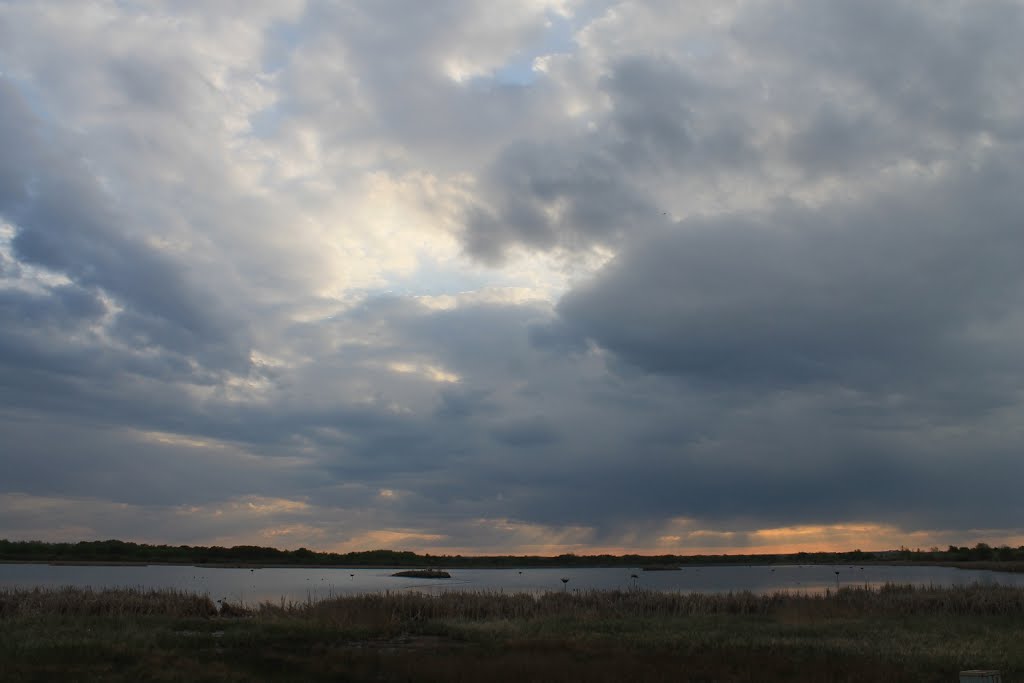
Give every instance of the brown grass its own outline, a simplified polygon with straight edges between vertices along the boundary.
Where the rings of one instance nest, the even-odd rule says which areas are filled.
[[[1024,616],[1024,588],[983,584],[949,587],[931,587],[889,584],[878,589],[847,587],[821,594],[789,593],[755,594],[747,591],[711,594],[699,593],[666,593],[640,590],[610,591],[551,592],[542,594],[456,591],[433,594],[410,592],[390,592],[336,597],[320,601],[265,603],[252,607],[213,602],[208,596],[174,590],[60,588],[56,589],[0,589],[0,618],[35,615],[210,617],[285,617],[355,623],[416,622],[457,619],[473,621],[516,620],[566,617],[589,619],[737,615],[803,614],[820,617],[904,616],[917,615],[946,616]]]
[[[1024,589],[989,584],[950,588],[887,586],[877,591],[850,587],[820,595],[780,593],[672,594],[637,591],[519,594],[456,592],[438,594],[388,593],[342,597],[316,602],[218,606],[207,597],[173,591],[115,590],[0,590],[0,682],[43,680],[173,681],[270,680],[522,681],[565,680],[610,681],[934,680],[956,680],[957,670],[978,667],[1002,668],[1004,681],[1023,679],[1024,666]]]
[[[906,585],[888,585],[878,589],[847,587],[817,595],[798,593],[755,594],[750,592],[736,592],[715,594],[638,591],[586,591],[573,593],[553,592],[538,595],[491,592],[456,592],[436,594],[404,593],[385,593],[338,597],[318,602],[286,605],[262,604],[246,613],[284,615],[353,623],[389,621],[395,623],[454,620],[476,621],[546,619],[569,617],[576,620],[727,615],[767,616],[798,613],[820,618],[847,618],[871,616],[1024,616],[1024,588],[976,584],[962,587],[918,587]]]
[[[58,589],[0,589],[0,619],[24,616],[53,616],[57,615],[101,617],[106,616],[158,616],[178,618],[193,617],[208,617],[218,614],[217,606],[206,596],[168,589],[154,590],[132,589],[115,589],[96,591],[89,589],[66,587]]]

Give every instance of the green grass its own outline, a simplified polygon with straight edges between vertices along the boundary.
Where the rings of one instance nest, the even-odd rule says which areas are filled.
[[[554,593],[539,596],[456,592],[436,596],[404,593],[343,597],[316,603],[258,605],[248,609],[230,605],[220,613],[208,597],[170,591],[0,590],[0,681],[94,680],[99,681],[489,681],[763,681],[800,679],[822,681],[956,681],[959,669],[1000,668],[1004,681],[1024,680],[1024,590],[1006,587],[920,588],[889,586],[877,591],[849,588],[828,595],[666,594],[641,591]]]

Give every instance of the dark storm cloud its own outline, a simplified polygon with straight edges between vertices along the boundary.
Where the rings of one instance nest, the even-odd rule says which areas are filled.
[[[544,164],[499,162],[501,181],[492,185],[502,209],[486,223],[471,219],[465,241],[470,252],[491,260],[508,245],[572,249],[595,241],[622,245],[620,255],[590,281],[571,290],[558,305],[560,321],[534,327],[536,347],[569,352],[587,340],[610,353],[610,367],[628,383],[640,372],[676,378],[712,406],[702,442],[652,443],[620,412],[618,427],[636,440],[615,442],[623,453],[645,444],[633,467],[598,462],[545,479],[523,472],[522,513],[560,523],[685,516],[707,520],[758,520],[762,524],[885,518],[911,525],[1012,525],[1020,507],[1011,502],[981,514],[971,504],[934,504],[958,497],[957,491],[1005,490],[1005,474],[1016,469],[1007,443],[974,444],[939,437],[943,427],[973,431],[991,429],[1016,407],[1024,368],[1012,350],[1023,341],[1017,312],[1024,285],[1018,265],[1024,254],[1018,186],[1023,176],[1011,95],[1002,86],[1020,50],[991,24],[1020,25],[1020,10],[1007,3],[989,3],[978,13],[957,2],[938,11],[919,2],[850,7],[840,2],[739,16],[736,34],[748,51],[768,50],[767,72],[780,65],[806,77],[772,80],[770,108],[752,99],[750,113],[733,113],[733,133],[722,133],[747,171],[785,162],[813,182],[825,173],[846,176],[856,189],[874,172],[902,162],[941,164],[941,173],[893,177],[890,185],[811,205],[786,201],[766,210],[690,219],[669,228],[648,217],[639,227],[608,210],[594,223],[563,221],[553,198],[601,206],[609,188],[544,193],[562,168],[606,169],[617,190],[633,182],[621,169],[673,169],[685,184],[687,160],[705,159],[707,173],[728,165],[729,153],[701,154],[696,122],[729,98],[670,62],[625,59],[601,83],[611,102],[609,124],[577,150],[564,146]],[[779,146],[751,147],[756,114],[786,115],[792,127]],[[751,414],[788,396],[806,399],[770,423],[738,424],[730,415]],[[967,144],[980,132],[1003,142],[960,161],[949,145]],[[816,420],[829,428],[815,440],[803,434]],[[604,515],[599,502],[613,498],[623,505]],[[581,481],[570,493],[551,481]]]
[[[718,108],[730,95],[699,79],[673,62],[632,56],[615,64],[611,74],[602,80],[602,89],[613,101],[608,133],[610,150],[624,166],[623,172],[644,173],[665,169],[681,171],[699,168],[701,173],[712,174],[721,167],[758,163],[758,153],[751,145],[749,137],[753,131],[734,113],[722,112],[711,122],[700,111],[710,107]]]
[[[0,317],[9,321],[18,321],[27,326],[49,328],[55,331],[73,329],[83,321],[92,320],[101,316],[108,310],[96,293],[73,285],[63,285],[52,288],[46,296],[12,290],[0,291]]]
[[[12,83],[6,78],[0,77],[0,139],[5,142],[4,163],[0,165],[0,206],[9,206],[25,200],[30,178],[27,172],[30,167],[33,155],[30,143],[38,133],[35,119]]]
[[[5,471],[4,491],[32,491],[38,495],[89,498],[138,505],[191,505],[222,501],[225,497],[251,494],[273,496],[284,481],[291,488],[314,484],[312,474],[296,469],[293,464],[272,459],[256,462],[246,458],[243,451],[229,446],[205,448],[200,445],[156,440],[140,433],[100,427],[79,420],[49,427],[41,432],[37,420],[0,414],[0,427],[9,440],[4,453]]]
[[[62,131],[50,128],[44,137],[39,120],[33,116],[15,88],[5,81],[0,97],[0,147],[11,152],[0,159],[0,177],[4,178],[0,200],[0,215],[12,223],[16,231],[12,244],[15,257],[21,262],[67,276],[84,290],[103,290],[125,308],[115,322],[114,333],[133,348],[161,347],[173,353],[192,355],[202,363],[218,367],[244,368],[249,357],[245,342],[228,311],[216,305],[217,295],[189,282],[182,276],[180,267],[131,235],[131,230],[89,170],[81,161],[59,155],[59,147],[46,142],[62,135]],[[66,290],[56,291],[57,299],[66,298]]]
[[[824,104],[810,116],[807,125],[793,136],[787,146],[790,160],[810,177],[831,174],[846,174],[866,168],[881,168],[897,159],[909,157],[923,160],[934,159],[936,155],[928,153],[926,149],[914,148],[907,149],[897,131],[887,128],[878,118],[878,113],[854,112],[845,111],[831,104]]]
[[[550,444],[559,440],[559,435],[556,428],[546,419],[539,417],[533,417],[498,425],[490,431],[493,438],[506,445],[519,448],[532,447],[544,444]]]
[[[954,148],[979,134],[1017,141],[1023,131],[1016,115],[1022,76],[1013,67],[1024,55],[1010,35],[1022,27],[1024,15],[1015,3],[947,4],[940,8],[919,2],[857,4],[827,2],[774,8],[754,6],[736,17],[731,36],[733,51],[758,64],[749,71],[730,71],[679,58],[627,55],[615,58],[594,85],[608,101],[606,113],[592,121],[588,132],[539,143],[516,142],[506,147],[485,175],[484,205],[469,209],[463,239],[469,253],[487,262],[498,262],[508,248],[518,245],[534,249],[582,249],[595,244],[618,245],[661,223],[663,198],[673,193],[682,199],[699,187],[714,187],[719,177],[736,177],[755,187],[787,165],[813,182],[832,174],[860,181],[860,176],[908,161],[927,164],[949,162]]]
[[[874,388],[937,376],[976,372],[988,365],[999,371],[1008,361],[990,341],[972,336],[970,330],[1012,316],[1024,281],[1016,264],[1024,254],[1024,235],[1016,226],[1022,207],[1014,176],[1005,176],[1005,159],[998,156],[977,170],[949,181],[897,196],[873,196],[871,206],[827,206],[816,210],[782,209],[756,221],[733,217],[686,222],[667,232],[629,248],[591,282],[567,295],[558,306],[566,322],[619,356],[651,371],[673,373],[710,381],[787,386],[819,381]]]
[[[383,322],[420,353],[431,348],[450,371],[462,373],[462,388],[440,390],[432,402],[445,423],[396,414],[375,427],[339,419],[347,455],[329,459],[331,473],[417,492],[402,503],[404,512],[428,520],[473,513],[545,524],[591,526],[595,541],[613,543],[624,531],[681,516],[718,529],[746,529],[860,519],[961,528],[987,523],[1012,526],[1020,507],[1009,493],[1016,469],[1011,438],[969,439],[942,436],[943,429],[998,433],[1019,378],[1012,341],[959,336],[976,313],[997,321],[1011,300],[1018,244],[1008,222],[991,221],[982,239],[961,241],[956,224],[932,223],[928,250],[914,249],[918,227],[898,227],[936,198],[928,192],[893,202],[888,221],[879,213],[834,207],[836,217],[788,208],[757,225],[724,220],[688,226],[620,256],[589,285],[565,297],[558,322],[520,307],[481,306],[436,312],[384,299],[351,315],[375,330]],[[537,327],[561,329],[560,336],[587,337],[612,354],[614,374],[582,383],[580,345],[545,347],[533,354]],[[988,186],[977,201],[1012,215],[1016,199],[986,171],[973,179],[959,179],[940,192],[952,205]],[[992,490],[1002,502],[980,511],[963,492]],[[981,278],[971,267],[955,268],[980,259],[999,269]],[[617,344],[617,335],[640,338],[636,346]],[[510,371],[518,378],[513,391],[500,380]],[[718,363],[707,362],[703,349],[714,349]],[[933,283],[935,267],[950,280]],[[950,213],[946,205],[934,207],[936,217]]]
[[[452,390],[441,390],[440,395],[441,403],[436,413],[437,417],[444,419],[459,419],[468,418],[476,414],[494,410],[494,406],[488,404],[488,398],[489,392],[484,390],[464,390],[454,389]]]
[[[488,190],[494,193],[496,210],[471,209],[464,238],[469,253],[487,262],[499,261],[507,247],[519,245],[535,249],[583,249],[598,244],[619,244],[667,221],[650,189],[663,183],[665,174],[676,174],[684,192],[688,177],[696,173],[712,179],[717,173],[745,166],[747,173],[758,166],[758,152],[749,140],[752,130],[741,119],[726,112],[713,122],[691,120],[686,89],[676,93],[677,81],[686,79],[686,73],[670,65],[635,59],[620,63],[602,84],[614,104],[610,117],[598,131],[565,143],[517,143],[505,149],[486,175]]]
[[[1020,43],[1014,39],[1024,25],[1024,11],[1017,2],[994,0],[978,3],[950,2],[935,4],[902,0],[897,2],[874,1],[855,3],[836,1],[756,7],[736,24],[737,38],[783,62],[797,66],[813,79],[819,77],[858,85],[860,97],[870,98],[903,121],[956,134],[980,130],[1020,134],[1020,120],[1013,116],[1007,89],[1020,84],[1020,72],[1011,66],[1020,58]]]
[[[489,262],[499,262],[506,247],[517,244],[536,249],[550,249],[563,246],[586,246],[596,240],[617,240],[629,226],[650,224],[656,216],[652,201],[640,189],[623,180],[620,166],[600,149],[586,150],[582,141],[570,146],[529,143],[517,144],[505,149],[488,174],[487,180],[489,187],[500,188],[500,203],[496,211],[479,208],[471,210],[465,237],[467,250],[475,256]]]
[[[559,319],[532,324],[528,331],[531,344],[536,348],[558,353],[578,353],[586,350],[586,339],[578,330]]]
[[[572,475],[582,485],[557,498],[552,491],[529,498],[527,508],[560,520],[574,519],[583,508],[612,528],[624,518],[695,517],[714,525],[834,523],[844,519],[887,519],[903,524],[950,528],[1013,526],[1021,509],[1006,484],[1020,475],[1011,435],[999,435],[1018,409],[1024,367],[1014,349],[1024,342],[1019,312],[1024,283],[1018,264],[1024,255],[1019,179],[1017,150],[1000,150],[977,166],[943,180],[871,197],[871,203],[780,209],[758,219],[735,217],[687,221],[658,236],[629,246],[590,282],[569,293],[558,305],[563,323],[613,355],[612,369],[628,379],[635,371],[679,378],[713,407],[700,440],[660,444],[640,438],[617,446],[640,453],[629,466],[583,468]],[[966,501],[974,491],[1000,500],[982,509]],[[603,515],[598,502],[613,497],[627,510]]]
[[[584,249],[596,244],[619,244],[627,235],[634,238],[650,227],[666,222],[655,198],[644,185],[667,172],[685,175],[696,172],[711,176],[722,170],[743,164],[756,166],[758,153],[749,140],[752,129],[731,112],[710,117],[694,110],[701,106],[718,106],[730,96],[698,81],[677,63],[634,56],[612,64],[611,73],[599,82],[600,92],[610,99],[610,112],[594,131],[556,141],[522,141],[506,146],[485,174],[484,197],[490,199],[490,206],[470,208],[463,237],[468,253],[487,262],[500,262],[507,248],[516,245],[545,250],[557,248]]]

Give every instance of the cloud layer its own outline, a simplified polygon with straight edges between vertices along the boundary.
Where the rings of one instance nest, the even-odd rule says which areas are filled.
[[[1021,478],[1024,297],[1024,127],[1021,123],[1024,10],[1015,2],[630,2],[571,0],[496,3],[140,2],[0,2],[0,469],[0,537],[258,544],[329,549],[389,547],[437,552],[696,551],[1024,542],[1016,484]]]

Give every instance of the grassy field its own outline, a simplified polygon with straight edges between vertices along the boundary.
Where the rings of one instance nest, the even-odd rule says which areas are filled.
[[[406,592],[346,597],[315,603],[218,606],[207,597],[169,591],[0,590],[0,681],[488,681],[761,681],[784,680],[845,681],[955,681],[961,668],[1002,669],[1004,681],[1024,680],[1024,590],[1010,587],[919,588],[891,586],[873,591],[848,587],[826,595],[666,594],[641,591],[554,593],[538,596],[491,593],[451,593],[434,596]]]

